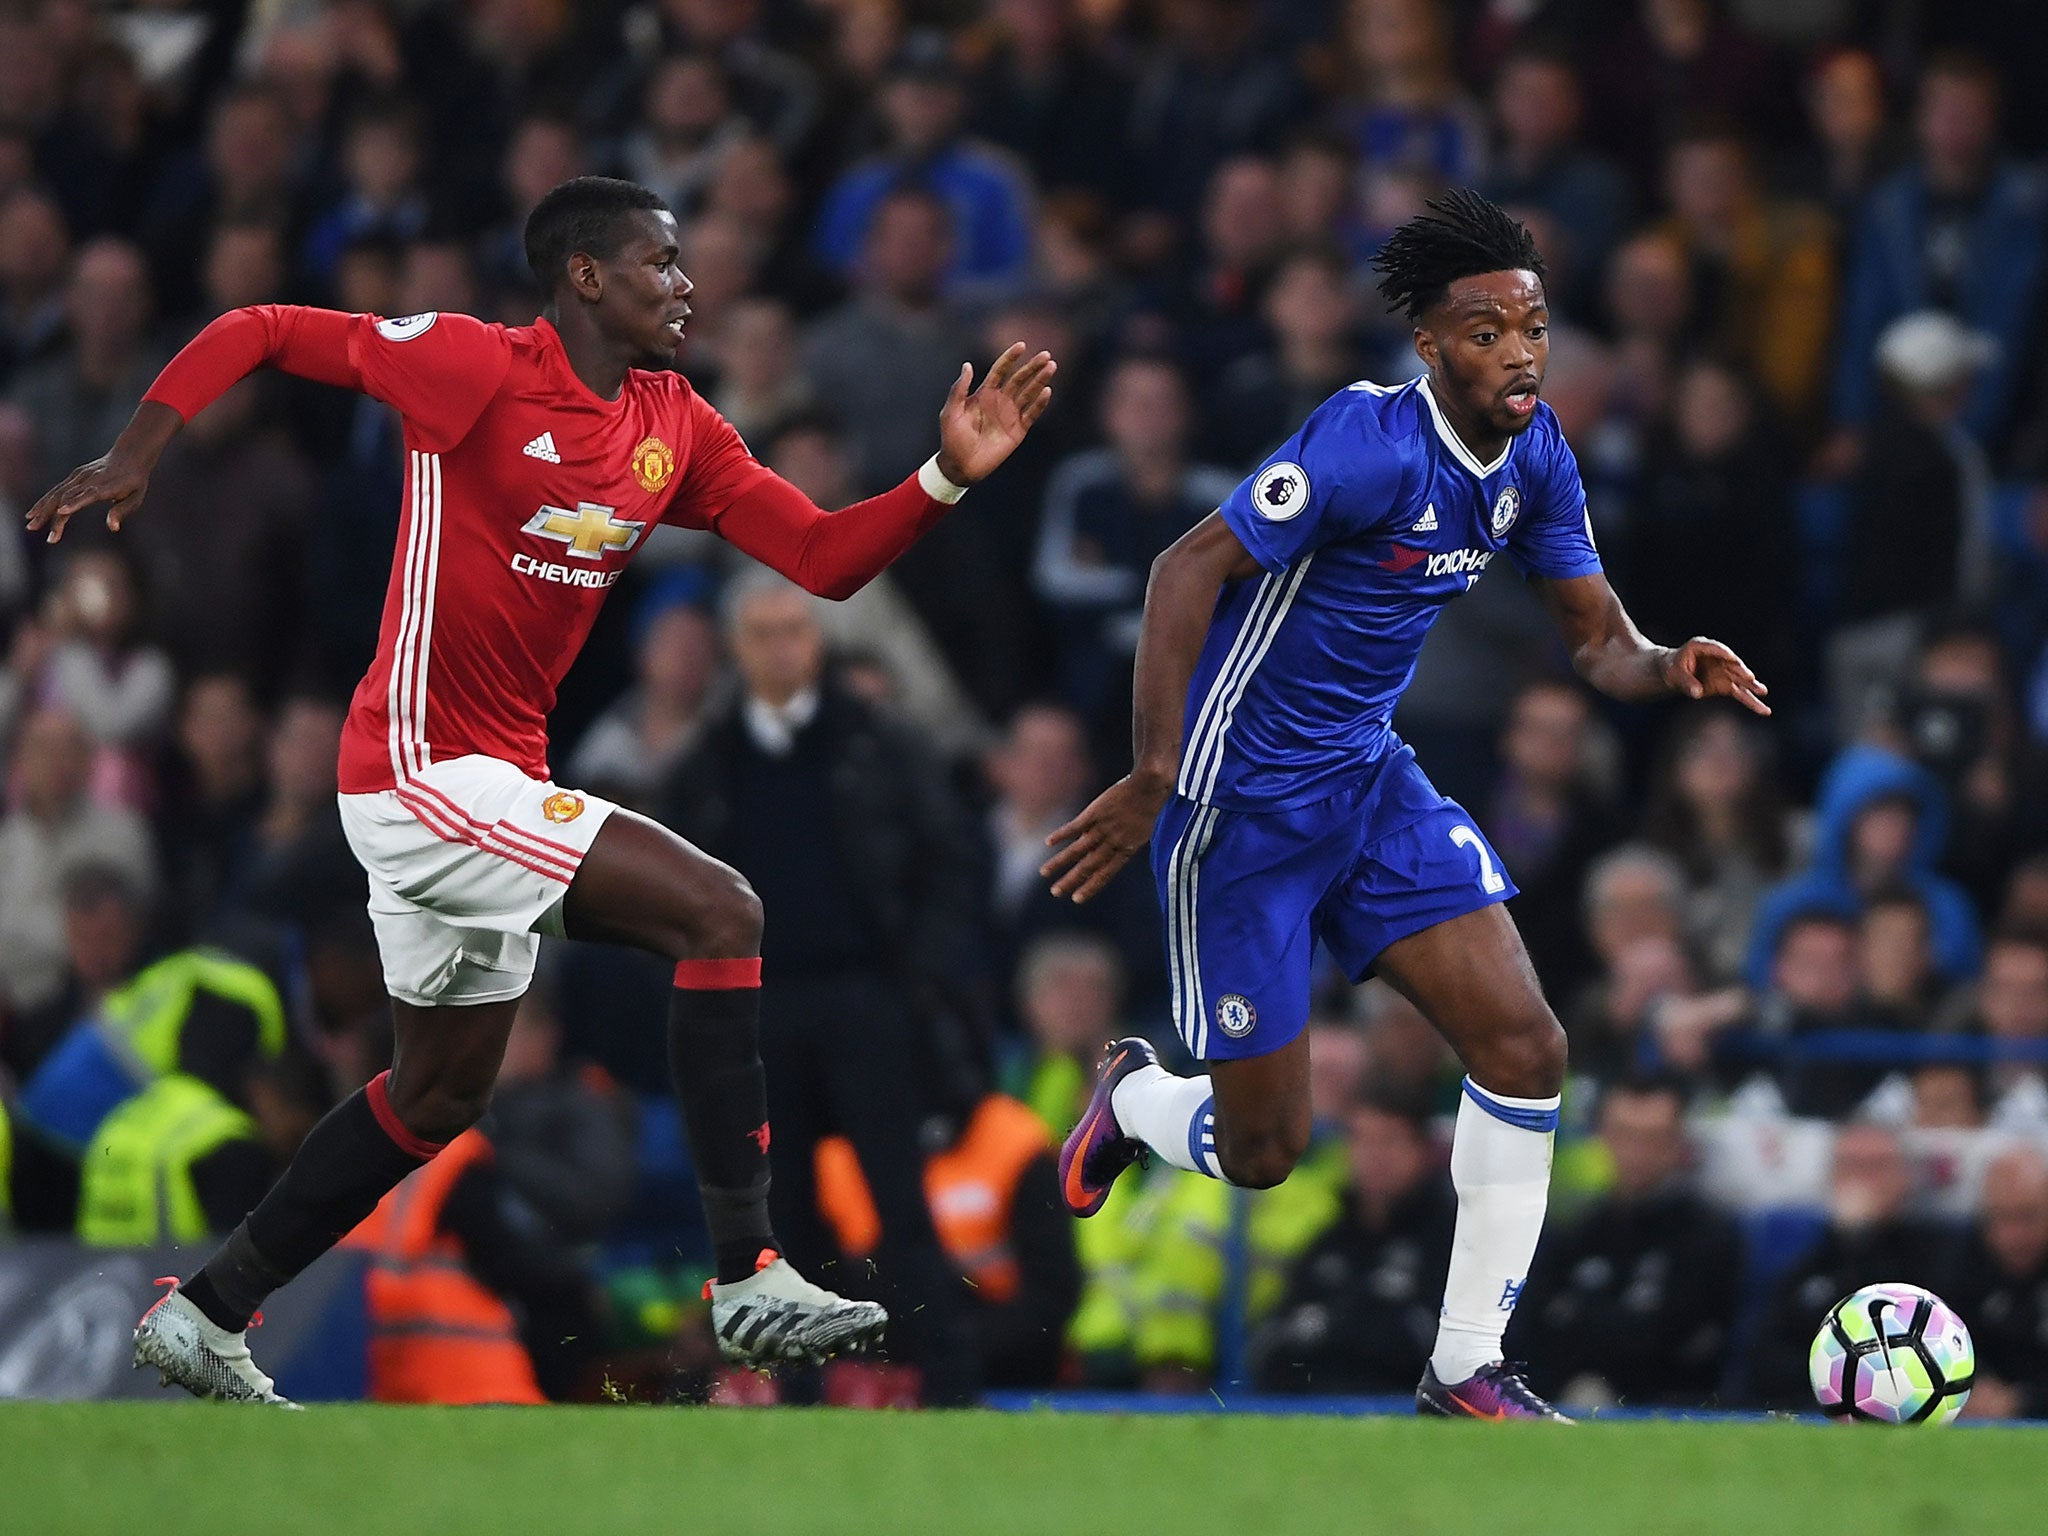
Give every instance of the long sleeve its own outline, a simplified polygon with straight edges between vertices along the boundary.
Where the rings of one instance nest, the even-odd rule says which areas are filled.
[[[258,305],[226,312],[207,325],[166,365],[143,398],[169,406],[187,421],[251,372],[268,365],[316,382],[361,389],[361,375],[351,357],[349,339],[353,316],[342,312],[287,305]]]
[[[816,595],[840,601],[858,591],[905,552],[949,511],[949,504],[930,497],[915,474],[893,489],[832,514],[818,507],[801,490],[776,476],[762,479],[716,516],[712,526],[728,542]]]

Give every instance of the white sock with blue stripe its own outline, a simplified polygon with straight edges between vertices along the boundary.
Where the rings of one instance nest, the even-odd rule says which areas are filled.
[[[1454,1241],[1438,1334],[1430,1362],[1442,1382],[1455,1385],[1502,1357],[1502,1338],[1528,1273],[1545,1218],[1559,1097],[1515,1098],[1482,1090],[1467,1076],[1459,1108],[1450,1168],[1458,1202]]]
[[[1156,1065],[1146,1065],[1130,1073],[1112,1090],[1111,1101],[1116,1120],[1125,1135],[1144,1141],[1156,1154],[1174,1167],[1221,1179],[1215,1153],[1213,1093],[1209,1076],[1179,1078]]]

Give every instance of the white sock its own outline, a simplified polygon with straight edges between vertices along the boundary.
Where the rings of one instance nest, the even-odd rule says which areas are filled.
[[[1439,1329],[1430,1361],[1440,1381],[1453,1386],[1502,1357],[1502,1338],[1528,1273],[1544,1221],[1559,1098],[1514,1098],[1482,1090],[1467,1076],[1458,1113],[1450,1168],[1459,1203],[1454,1240]]]
[[[1172,1166],[1221,1179],[1215,1153],[1213,1098],[1210,1078],[1206,1075],[1185,1078],[1172,1075],[1154,1063],[1131,1072],[1112,1091],[1112,1109],[1124,1134],[1143,1141]]]

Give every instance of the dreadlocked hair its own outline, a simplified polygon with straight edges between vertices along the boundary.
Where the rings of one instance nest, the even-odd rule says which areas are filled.
[[[1426,203],[1426,211],[1399,227],[1387,240],[1371,263],[1382,276],[1378,286],[1391,310],[1404,310],[1412,323],[1444,297],[1449,285],[1459,279],[1493,271],[1530,270],[1541,280],[1546,267],[1528,228],[1473,190],[1455,187]]]

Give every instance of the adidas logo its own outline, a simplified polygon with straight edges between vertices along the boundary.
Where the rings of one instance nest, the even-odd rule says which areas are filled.
[[[1439,522],[1432,502],[1426,506],[1424,513],[1411,527],[1411,532],[1423,533],[1439,531]]]
[[[525,445],[522,451],[525,455],[553,464],[561,464],[561,457],[553,441],[551,431],[543,433]]]

